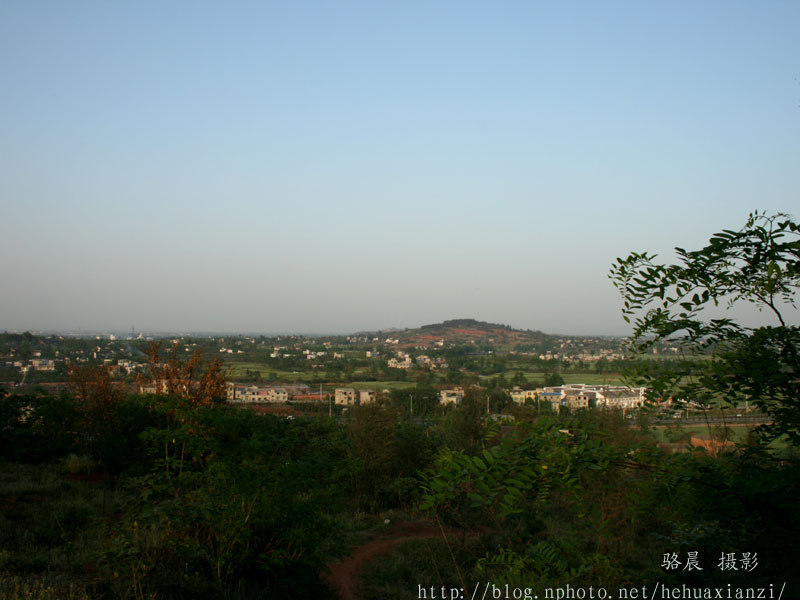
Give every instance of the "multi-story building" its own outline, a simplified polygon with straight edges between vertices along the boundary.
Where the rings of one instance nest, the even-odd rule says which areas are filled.
[[[412,363],[411,359],[407,354],[398,358],[390,358],[387,363],[389,368],[405,369],[409,369],[412,367]]]
[[[593,385],[581,384],[569,384],[567,385],[541,388],[533,390],[538,402],[549,401],[555,409],[564,406],[575,408],[603,407],[629,409],[643,406],[646,399],[646,388],[631,388],[623,386]],[[516,397],[513,391],[511,395],[516,402],[519,393]]]
[[[289,396],[287,390],[281,387],[273,386],[244,386],[227,383],[227,399],[232,402],[251,403],[283,403],[289,401]]]
[[[335,391],[334,401],[336,405],[347,406],[357,405],[358,393],[354,388],[336,388]]]
[[[463,388],[457,388],[446,390],[442,390],[439,392],[440,400],[440,405],[447,405],[451,404],[460,405],[463,399],[464,393]]]

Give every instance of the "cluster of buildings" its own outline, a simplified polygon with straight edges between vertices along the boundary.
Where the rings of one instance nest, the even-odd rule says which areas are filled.
[[[413,361],[410,355],[404,352],[396,352],[395,357],[388,359],[387,364],[389,368],[403,369],[406,370],[413,367],[415,362],[417,366],[433,369],[445,368],[449,367],[444,358],[431,359],[429,355],[419,355]],[[370,352],[367,352],[367,357],[370,357]]]
[[[336,388],[334,395],[334,404],[342,406],[353,406],[370,404],[376,402],[376,395],[374,391],[369,389],[359,390],[352,388]]]
[[[54,359],[42,358],[42,351],[33,351],[29,360],[15,355],[13,349],[8,356],[2,358],[8,358],[12,360],[3,361],[0,365],[17,369],[21,372],[25,372],[29,369],[33,369],[41,371],[54,371],[56,368],[56,360],[63,363],[63,359]],[[58,351],[55,356],[59,356]]]
[[[642,407],[646,400],[646,388],[633,388],[622,386],[576,384],[569,384],[526,390],[515,388],[509,392],[510,397],[517,404],[536,404],[549,403],[554,411],[560,411],[561,407],[573,409],[600,407],[627,409]],[[307,385],[301,384],[278,386],[241,385],[230,383],[227,386],[227,398],[230,402],[249,403],[283,403],[291,400],[324,400],[328,395],[312,394]],[[357,389],[348,387],[334,389],[333,402],[339,406],[356,406],[374,403],[376,399],[376,391],[369,389]],[[466,391],[461,387],[450,388],[439,391],[439,401],[441,405],[461,405]]]
[[[289,398],[288,392],[284,387],[246,386],[241,386],[229,385],[227,391],[227,399],[232,402],[253,403],[281,403],[288,402]]]
[[[602,360],[606,360],[610,361],[617,360],[625,360],[624,354],[605,349],[601,349],[593,352],[570,353],[566,352],[548,352],[539,354],[538,358],[542,360],[562,360],[570,362],[598,362]]]
[[[407,353],[398,352],[396,357],[388,359],[387,364],[389,368],[403,369],[405,370],[410,369],[413,365],[411,358]]]
[[[321,392],[315,393],[306,384],[292,384],[279,386],[263,385],[244,385],[228,383],[226,393],[228,402],[248,404],[277,403],[284,403],[290,400],[299,401],[321,401],[327,399],[328,395]],[[336,388],[333,397],[335,405],[346,406],[354,406],[363,405],[375,402],[377,394],[372,390],[358,390],[354,388]]]
[[[629,409],[643,406],[646,399],[646,388],[631,388],[623,386],[594,385],[582,384],[570,384],[568,385],[556,386],[525,390],[516,387],[509,392],[511,399],[518,404],[530,403],[535,404],[549,403],[554,411],[558,412],[562,406],[572,409],[598,407]],[[440,390],[439,395],[441,405],[460,404],[464,396],[464,388],[457,387],[452,389]]]
[[[4,365],[13,367],[22,370],[30,368],[42,371],[54,371],[56,367],[56,361],[52,359],[47,359],[36,358],[26,361],[22,360],[8,361]]]
[[[228,382],[226,386],[226,397],[229,402],[240,403],[284,403],[290,400],[302,401],[311,400],[322,400],[322,394],[314,394],[307,384],[290,384],[278,386],[264,385],[245,385]]]
[[[269,354],[270,358],[290,358],[293,356],[287,346],[274,346],[273,351]],[[303,349],[302,353],[307,360],[311,360],[324,357],[327,355],[327,351],[316,351],[308,349]],[[329,347],[329,344],[325,345]],[[337,359],[337,356],[333,357]]]
[[[633,388],[622,386],[576,384],[569,384],[560,386],[545,387],[532,390],[513,389],[510,393],[512,400],[519,404],[526,404],[529,400],[535,403],[549,402],[554,410],[558,411],[563,406],[572,409],[598,407],[629,409],[643,406],[646,400],[646,393],[647,389],[643,387]]]

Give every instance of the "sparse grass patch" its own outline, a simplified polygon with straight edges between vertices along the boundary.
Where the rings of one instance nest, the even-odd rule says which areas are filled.
[[[40,466],[9,464],[0,465],[0,588],[0,597],[24,599],[74,598],[79,599],[91,597],[85,570],[94,564],[103,546],[104,533],[103,490],[95,484],[65,480],[63,463],[54,463]],[[106,501],[108,514],[117,494],[108,491]]]
[[[48,574],[43,576],[29,577],[12,576],[8,577],[0,575],[0,596],[5,600],[87,600],[94,598],[86,584],[70,581],[58,574]]]
[[[388,598],[399,600],[410,600],[419,598],[419,586],[429,589],[433,586],[438,592],[443,586],[448,589],[462,587],[458,572],[453,560],[454,555],[457,564],[462,566],[476,563],[477,558],[486,553],[477,539],[458,540],[450,538],[450,548],[441,538],[430,538],[404,541],[386,553],[374,557],[365,567],[361,576],[363,596],[365,600]],[[472,574],[464,572],[463,576],[467,578]]]
[[[24,496],[33,496],[38,497],[59,495],[61,491],[63,480],[57,468],[52,465],[37,465],[5,464],[0,466],[0,499],[7,498],[14,499]]]

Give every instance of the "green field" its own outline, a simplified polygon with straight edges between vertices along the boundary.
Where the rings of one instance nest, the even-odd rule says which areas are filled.
[[[228,362],[225,366],[229,378],[236,379],[245,379],[247,372],[258,372],[262,380],[273,383],[284,382],[306,382],[315,378],[325,378],[327,374],[326,369],[278,370],[262,363],[252,362]],[[584,383],[590,385],[622,385],[621,376],[617,374],[587,373],[568,373],[560,373],[566,384]],[[345,385],[356,388],[391,389],[403,389],[416,385],[414,377],[410,376],[409,381],[361,381],[357,380]],[[546,376],[544,372],[511,370],[502,374],[508,381],[518,373],[523,375],[531,386],[541,384]],[[354,371],[353,377],[365,376],[365,371]],[[490,380],[498,375],[481,376],[481,380]]]
[[[688,443],[690,436],[709,436],[709,427],[705,425],[694,425],[684,426],[674,425],[676,426],[655,427],[650,430],[657,442],[668,442],[685,439]],[[747,442],[750,433],[754,426],[747,426],[735,425],[728,428],[729,440],[737,444],[743,444]],[[778,456],[788,458],[795,453],[786,436],[774,440],[767,445]],[[721,427],[712,425],[711,430],[715,437],[721,434]]]
[[[295,371],[284,371],[270,368],[269,366],[253,362],[236,362],[226,364],[228,377],[234,379],[245,378],[248,371],[257,371],[265,382],[276,383],[283,382],[306,383],[313,378],[325,377],[327,372],[322,369]],[[414,387],[417,383],[412,379],[405,381],[369,381],[337,382],[344,386],[359,389],[370,389],[377,390],[388,389],[393,390]],[[356,377],[360,373],[356,372]]]
[[[262,379],[268,380],[273,378],[273,373],[276,381],[295,382],[303,382],[317,376],[324,375],[325,371],[321,369],[294,371],[282,371],[260,363],[250,362],[230,362],[224,365],[229,378],[245,378],[247,371],[255,371],[259,373]]]
[[[559,373],[564,380],[566,384],[572,384],[583,383],[589,385],[622,385],[621,376],[617,374],[577,373],[563,373]],[[545,372],[525,371],[512,370],[502,374],[508,380],[514,377],[517,373],[521,373],[527,381],[533,384],[540,385],[544,380],[546,376]],[[481,379],[490,379],[497,376],[493,375],[491,376],[482,376]]]
[[[683,432],[687,437],[696,436],[705,436],[709,435],[709,427],[705,425],[689,425],[687,426],[673,425],[653,428],[653,436],[660,442],[665,442],[674,441],[669,438]],[[728,428],[729,430],[730,441],[737,443],[741,443],[745,442],[751,427],[745,426],[733,426]],[[714,434],[720,429],[712,424],[711,429]]]
[[[415,387],[416,383],[415,381],[356,381],[345,384],[350,387],[357,389],[365,389],[380,390],[387,389],[391,390],[402,389],[407,389]]]

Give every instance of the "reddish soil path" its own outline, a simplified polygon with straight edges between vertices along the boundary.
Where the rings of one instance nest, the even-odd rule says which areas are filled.
[[[366,543],[355,549],[351,555],[343,559],[328,564],[322,578],[338,596],[339,600],[357,600],[361,599],[359,576],[366,563],[375,557],[386,553],[403,542],[414,539],[442,538],[442,530],[436,523],[425,521],[414,522],[393,524],[384,531],[379,538]],[[450,539],[462,534],[460,530],[445,529],[445,535]]]

